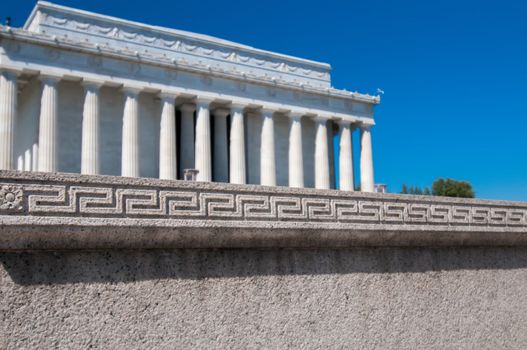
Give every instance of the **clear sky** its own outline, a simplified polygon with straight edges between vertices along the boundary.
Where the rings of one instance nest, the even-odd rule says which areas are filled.
[[[373,129],[373,146],[376,183],[387,183],[390,192],[399,192],[402,184],[428,186],[439,176],[471,181],[479,198],[527,200],[527,1],[446,0],[438,1],[407,0],[365,1],[345,0],[339,1],[277,0],[255,1],[204,0],[200,1],[154,0],[147,1],[89,0],[56,0],[57,3],[136,21],[211,35],[264,49],[329,63],[333,66],[332,80],[334,87],[373,94],[380,88],[386,92],[376,110],[376,125]],[[0,17],[13,16],[12,26],[22,26],[35,2],[27,0],[1,2]]]

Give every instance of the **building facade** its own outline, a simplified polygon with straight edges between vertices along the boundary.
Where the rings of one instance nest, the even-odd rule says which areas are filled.
[[[355,129],[360,135],[360,188],[367,192],[374,192],[371,128],[374,124],[373,111],[380,97],[334,89],[331,85],[330,65],[262,50],[208,36],[141,24],[39,1],[23,28],[0,27],[0,169],[49,172],[63,172],[171,179],[182,179],[184,169],[197,169],[197,181],[210,181],[327,189],[355,190],[352,134]],[[338,154],[333,153],[333,134],[340,133]],[[334,182],[337,157],[339,184]]]

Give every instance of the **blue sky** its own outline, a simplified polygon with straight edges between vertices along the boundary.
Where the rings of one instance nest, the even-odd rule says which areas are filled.
[[[56,0],[57,3],[137,21],[207,34],[265,49],[330,63],[333,67],[332,78],[334,87],[374,94],[378,87],[386,91],[376,112],[376,125],[373,129],[373,146],[376,182],[387,183],[391,192],[398,192],[403,184],[429,186],[438,176],[471,181],[479,198],[527,200],[527,1],[435,1],[280,1],[176,1]],[[34,5],[33,0],[4,1],[0,7],[0,17],[13,16],[13,26],[21,26]]]

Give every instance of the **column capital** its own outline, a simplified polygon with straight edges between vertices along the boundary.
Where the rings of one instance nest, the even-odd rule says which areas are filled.
[[[351,128],[352,121],[345,119],[338,119],[337,122],[339,125],[340,126],[347,126]]]
[[[213,98],[207,97],[202,97],[198,96],[195,101],[196,101],[196,108],[203,107],[209,108],[209,106],[214,100]]]
[[[39,80],[47,85],[55,85],[63,78],[61,77],[56,75],[44,74],[40,74],[38,78]]]
[[[331,119],[333,119],[329,116],[321,115],[317,115],[313,117],[313,120],[319,123],[324,123],[325,125],[327,121]]]
[[[4,67],[0,68],[0,74],[1,74],[11,79],[15,78],[21,75],[22,73],[22,71],[18,69],[9,68],[5,68]]]
[[[356,122],[352,122],[350,128],[352,131],[356,130],[360,128],[360,123]]]
[[[130,86],[123,86],[121,90],[125,96],[137,97],[142,90],[141,88]]]
[[[194,104],[190,103],[184,103],[179,106],[179,108],[180,110],[185,112],[192,113],[196,110],[196,106]]]
[[[304,113],[295,111],[292,111],[286,114],[290,119],[291,120],[300,120],[304,115]]]
[[[359,123],[358,126],[361,130],[365,130],[369,131],[374,125],[375,124]]]
[[[265,106],[261,108],[261,112],[262,116],[270,116],[272,117],[276,111],[276,109],[267,107],[266,108]]]
[[[228,109],[224,108],[218,108],[213,111],[214,116],[223,117],[223,118],[227,117],[230,113],[230,111]]]
[[[104,84],[104,82],[103,81],[88,79],[83,79],[81,83],[85,90],[95,91],[102,87]]]
[[[242,103],[234,102],[232,104],[231,102],[230,108],[232,112],[238,112],[243,113],[243,112],[247,105]]]
[[[162,101],[166,101],[174,103],[176,98],[180,95],[179,94],[174,92],[165,91],[161,91],[159,94],[159,96]]]

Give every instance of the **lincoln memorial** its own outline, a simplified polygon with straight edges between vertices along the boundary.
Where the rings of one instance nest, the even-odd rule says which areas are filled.
[[[170,179],[183,179],[185,169],[196,169],[196,180],[274,186],[307,187],[353,191],[356,186],[367,193],[374,190],[371,129],[374,124],[373,111],[380,97],[336,89],[331,86],[330,65],[267,51],[209,36],[137,23],[39,1],[22,28],[0,27],[0,169],[48,172],[62,172]],[[355,129],[360,137],[360,160],[354,163],[352,136]],[[339,152],[333,152],[333,138],[339,132]],[[354,166],[360,166],[360,183],[354,181]]]
[[[466,348],[527,349],[527,300],[527,247],[527,203],[448,197],[378,193],[384,186],[374,182],[371,132],[379,97],[332,88],[328,64],[266,51],[204,35],[142,24],[39,1],[22,29],[0,24],[0,349],[421,349]],[[202,16],[178,2],[157,8],[171,16],[181,4],[184,12],[176,16]],[[223,17],[200,2],[199,6],[230,26],[241,14]],[[342,35],[355,39],[352,22]]]

